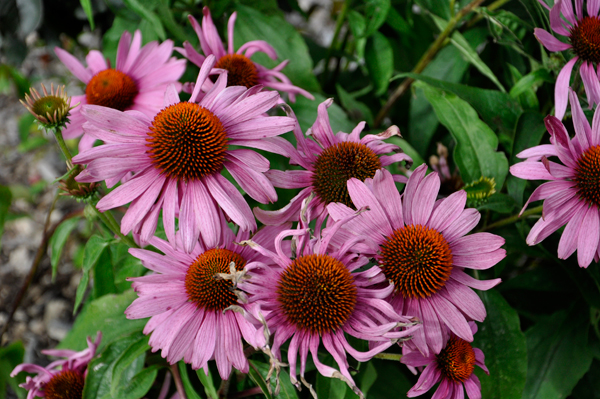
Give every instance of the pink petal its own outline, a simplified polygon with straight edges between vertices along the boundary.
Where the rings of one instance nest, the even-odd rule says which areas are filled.
[[[83,66],[75,57],[66,51],[58,47],[55,47],[55,52],[58,57],[65,65],[78,79],[87,84],[93,76],[92,72],[88,69]]]
[[[598,248],[600,236],[600,220],[598,210],[594,205],[589,207],[581,225],[580,233],[577,242],[577,252],[578,262],[581,267],[587,268],[593,259],[597,248]]]
[[[206,176],[203,180],[212,196],[227,215],[244,230],[256,231],[256,222],[252,213],[248,205],[236,188],[226,179],[220,174]]]
[[[543,46],[547,49],[554,52],[559,51],[563,51],[568,49],[572,47],[569,43],[565,43],[560,41],[552,35],[546,31],[539,28],[534,28],[534,35]]]
[[[568,90],[571,74],[573,67],[579,58],[577,56],[567,62],[559,74],[555,86],[555,113],[556,117],[560,120],[563,118],[567,107],[568,95]]]

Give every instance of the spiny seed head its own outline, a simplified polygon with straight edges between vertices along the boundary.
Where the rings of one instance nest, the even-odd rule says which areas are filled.
[[[86,90],[86,101],[90,104],[103,106],[123,111],[132,105],[138,93],[138,87],[132,78],[123,72],[113,69],[106,69],[94,75],[87,85]]]
[[[72,370],[64,370],[53,376],[49,382],[45,384],[44,389],[45,399],[81,399],[82,397],[85,379],[82,373]]]
[[[242,54],[228,54],[219,59],[214,68],[224,69],[228,71],[227,78],[227,86],[244,86],[248,88],[258,85],[259,81],[257,68],[251,60]]]
[[[59,181],[59,186],[62,192],[59,195],[71,196],[78,201],[87,201],[96,193],[99,186],[98,183],[93,182],[91,183],[85,183],[77,182],[75,179],[83,169],[81,165],[74,165],[72,169],[61,179]]]
[[[418,225],[408,225],[393,232],[381,246],[381,253],[379,257],[380,265],[386,277],[394,283],[396,291],[407,298],[425,298],[437,292],[444,286],[450,275],[453,266],[451,249],[444,237],[437,231],[426,226]]]
[[[301,329],[314,333],[322,334],[335,331],[344,325],[354,310],[357,298],[357,289],[354,283],[354,279],[347,267],[340,261],[328,255],[319,255],[313,254],[296,258],[281,275],[277,288],[278,300],[288,321]]]
[[[75,107],[70,107],[71,97],[66,96],[65,86],[56,87],[56,92],[52,83],[50,94],[42,83],[42,87],[43,97],[35,88],[30,88],[30,92],[31,96],[25,93],[25,101],[20,100],[27,110],[37,119],[41,126],[47,130],[54,131],[63,128],[69,121],[69,111]]]
[[[467,194],[467,207],[476,207],[482,205],[486,203],[489,197],[496,193],[495,186],[496,188],[495,178],[482,177],[478,180],[474,181],[468,184],[463,187]]]
[[[381,167],[381,163],[378,156],[369,148],[366,145],[354,142],[343,142],[324,149],[317,159],[314,165],[313,186],[316,193],[323,203],[340,202],[350,207],[354,207],[347,188],[347,181],[352,178],[356,178],[362,181],[368,178],[372,178]]]
[[[587,16],[576,22],[574,26],[570,28],[570,41],[573,47],[573,50],[582,60],[596,63],[600,63],[600,18],[596,16]]]
[[[437,356],[437,361],[438,367],[444,376],[449,379],[458,382],[464,382],[472,375],[476,360],[474,351],[471,345],[466,341],[455,336],[452,336],[448,341],[445,347]]]
[[[577,163],[576,171],[574,179],[579,197],[586,201],[588,204],[593,205],[600,206],[600,146],[594,146],[589,148],[582,154]]]
[[[195,303],[199,308],[203,308],[207,310],[222,311],[228,307],[237,303],[237,299],[236,295],[233,291],[233,285],[231,281],[220,278],[216,276],[219,273],[230,273],[230,264],[234,262],[236,270],[242,271],[246,264],[246,260],[240,255],[230,250],[215,248],[200,254],[190,266],[185,277],[185,284],[188,300]]]
[[[156,168],[161,170],[163,174],[181,181],[197,180],[203,177],[218,172],[222,169],[224,157],[228,147],[228,139],[224,128],[219,118],[209,110],[195,103],[181,102],[166,107],[155,116],[151,126],[147,146],[151,149],[147,150]]]

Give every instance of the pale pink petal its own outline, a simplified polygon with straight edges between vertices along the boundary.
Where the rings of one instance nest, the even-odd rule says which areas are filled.
[[[102,53],[96,50],[91,50],[86,57],[86,62],[92,74],[95,75],[104,70],[108,69],[109,67]]]
[[[579,58],[576,56],[569,61],[565,65],[559,74],[556,81],[555,88],[555,116],[560,120],[563,118],[566,111],[568,99],[568,90],[571,74],[573,67]]]
[[[203,180],[210,193],[226,214],[237,224],[244,230],[256,231],[256,223],[253,215],[248,205],[236,188],[226,179],[221,174],[215,174],[204,177]]]
[[[587,212],[583,219],[577,243],[577,252],[578,264],[582,267],[587,268],[592,261],[598,245],[600,237],[600,220],[598,210],[595,206],[590,206],[587,210]]]
[[[543,46],[547,49],[554,52],[559,51],[563,51],[568,49],[572,47],[571,44],[562,42],[546,31],[539,28],[534,28],[534,35]]]
[[[54,49],[57,56],[65,65],[78,79],[87,84],[93,76],[92,72],[88,69],[83,66],[75,57],[66,51],[56,46]]]

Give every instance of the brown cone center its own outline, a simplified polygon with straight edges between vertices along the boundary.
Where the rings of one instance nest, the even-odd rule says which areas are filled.
[[[573,51],[583,60],[598,63],[600,62],[600,18],[596,16],[587,16],[577,22],[570,30],[570,41],[573,47]]]
[[[352,142],[342,142],[330,147],[326,148],[317,159],[314,165],[313,186],[316,193],[322,201],[326,204],[333,202],[340,202],[352,208],[353,206],[347,187],[347,181],[352,178],[356,178],[362,181],[368,178],[372,178],[381,167],[381,163],[377,155],[369,148],[363,144]]]
[[[72,370],[63,370],[54,376],[49,382],[45,384],[44,389],[45,399],[81,399],[82,397],[85,379],[82,373]]]
[[[155,116],[149,133],[148,144],[150,156],[156,168],[160,169],[162,173],[170,177],[185,181],[196,180],[220,171],[223,165],[225,154],[228,148],[228,139],[224,128],[219,118],[209,110],[195,103],[181,102],[166,107]]]
[[[230,274],[230,264],[234,262],[236,271],[242,271],[246,264],[246,260],[240,255],[228,249],[217,249],[211,249],[199,255],[189,268],[185,278],[185,286],[189,301],[196,303],[197,306],[208,310],[222,311],[228,307],[237,303],[237,299],[236,295],[233,291],[233,283],[229,280],[225,280],[216,276],[219,273]]]
[[[259,81],[257,68],[251,60],[245,56],[240,54],[229,54],[222,57],[215,66],[215,68],[220,68],[228,71],[227,80],[227,86],[244,86],[248,88],[258,85]]]
[[[318,255],[314,254],[297,258],[291,264],[281,275],[277,288],[278,300],[288,321],[301,329],[320,334],[334,331],[343,326],[351,315],[355,307],[357,298],[357,290],[351,273],[342,262],[328,255]]]
[[[468,342],[457,337],[454,336],[448,340],[445,348],[437,355],[437,361],[438,367],[444,376],[447,378],[457,382],[464,382],[472,375],[476,360],[474,350]]]
[[[579,197],[586,201],[589,204],[600,206],[600,146],[593,146],[586,150],[578,160],[574,179]]]
[[[86,88],[86,98],[88,104],[99,105],[123,111],[132,105],[135,98],[138,93],[138,89],[136,84],[131,77],[120,71],[112,69],[106,69],[93,76]]]
[[[381,253],[379,261],[385,276],[394,283],[396,291],[405,297],[414,298],[426,298],[440,290],[445,284],[449,277],[453,266],[451,249],[448,243],[438,231],[422,225],[408,225],[393,232],[381,246]]]

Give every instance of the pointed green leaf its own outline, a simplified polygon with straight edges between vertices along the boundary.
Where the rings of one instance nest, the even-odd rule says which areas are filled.
[[[79,221],[79,218],[71,218],[73,219],[68,219],[61,223],[56,229],[49,242],[49,246],[51,250],[52,281],[54,281],[56,276],[58,265],[62,251],[67,240],[72,231],[77,225]]]
[[[432,105],[439,120],[450,132],[457,143],[453,153],[453,158],[459,169],[464,181],[475,181],[483,176],[495,178],[497,190],[501,190],[508,171],[508,162],[504,153],[496,151],[498,144],[498,138],[494,133],[478,116],[475,110],[466,102],[459,98],[455,94],[439,90],[422,82],[416,82],[417,87],[422,88],[426,97]]]
[[[204,388],[207,398],[212,399],[218,399],[219,396],[215,387],[210,370],[209,368],[207,375],[203,369],[197,369],[196,372],[198,377]]]
[[[383,34],[376,32],[367,41],[365,52],[365,61],[371,80],[375,87],[375,94],[379,96],[385,93],[389,85],[390,80],[393,74],[394,64],[392,48],[388,40]]]
[[[490,372],[489,376],[483,372],[480,368],[476,367],[476,373],[482,384],[482,397],[494,399],[520,399],[525,382],[527,370],[527,350],[525,336],[521,331],[519,318],[517,313],[496,290],[488,290],[479,293],[487,311],[487,316],[483,323],[479,323],[479,330],[474,338],[473,346],[482,350],[485,356],[485,363]]]
[[[90,30],[94,30],[95,29],[95,25],[94,23],[92,7],[91,2],[90,0],[80,0],[80,3],[88,19],[90,26]]]
[[[75,304],[73,313],[76,312],[84,296],[89,280],[89,274],[96,264],[107,247],[110,241],[107,240],[97,235],[92,235],[84,247],[83,270],[82,277],[77,288]]]

